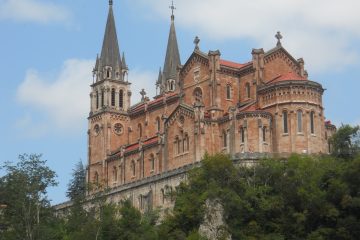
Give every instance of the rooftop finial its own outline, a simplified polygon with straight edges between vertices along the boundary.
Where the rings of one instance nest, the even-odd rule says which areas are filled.
[[[280,47],[281,45],[281,40],[283,37],[280,32],[279,30],[275,36],[278,41],[277,42],[277,46]]]
[[[113,0],[109,0],[109,5],[112,6],[113,4]]]
[[[174,3],[172,0],[172,5],[168,8],[170,8],[172,12],[171,19],[174,20],[174,10],[176,10],[176,6],[175,8]]]
[[[199,45],[200,39],[197,35],[194,40],[195,48],[195,50],[199,50]]]

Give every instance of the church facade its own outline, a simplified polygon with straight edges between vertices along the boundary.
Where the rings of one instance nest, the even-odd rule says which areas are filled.
[[[252,59],[245,63],[237,63],[222,59],[220,51],[203,52],[198,45],[200,40],[196,37],[194,51],[185,63],[181,63],[175,28],[175,19],[172,13],[167,49],[163,67],[156,82],[157,94],[153,99],[147,97],[145,91],[141,91],[142,99],[140,103],[131,104],[131,82],[137,79],[128,79],[128,68],[124,54],[120,55],[112,4],[111,0],[101,54],[97,58],[93,73],[94,77],[90,95],[91,107],[88,119],[88,159],[87,182],[111,189],[108,195],[110,200],[116,202],[122,199],[131,199],[136,207],[142,210],[159,206],[171,206],[172,202],[167,193],[182,181],[186,180],[186,172],[200,162],[205,153],[213,154],[219,152],[227,153],[237,162],[261,159],[266,156],[285,156],[292,153],[309,154],[325,154],[329,152],[328,138],[334,133],[335,127],[325,120],[322,99],[324,89],[321,84],[309,79],[302,59],[296,59],[282,46],[280,33],[276,34],[277,42],[275,47],[267,51],[260,49],[252,49]]]

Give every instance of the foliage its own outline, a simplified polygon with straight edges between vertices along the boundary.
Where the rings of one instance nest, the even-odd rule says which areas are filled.
[[[256,165],[234,167],[227,156],[218,154],[214,156],[205,156],[201,167],[193,170],[190,174],[188,184],[182,183],[177,191],[176,202],[173,212],[165,218],[160,228],[164,239],[184,239],[191,236],[196,232],[204,217],[204,203],[206,199],[220,199],[224,208],[224,217],[233,239],[356,239],[360,232],[360,201],[359,196],[360,172],[360,157],[345,162],[329,157],[315,157],[294,155],[288,160],[267,159]]]
[[[50,205],[46,195],[48,186],[49,187],[58,185],[55,180],[56,174],[46,166],[46,161],[41,159],[41,155],[32,154],[30,155],[24,154],[19,156],[19,161],[15,166],[11,163],[5,163],[3,167],[6,173],[0,180],[0,194],[1,204],[7,205],[3,211],[4,219],[6,219],[6,228],[2,234],[5,239],[25,239],[29,240],[38,239],[54,239],[46,234],[50,232],[48,226],[52,224],[52,213],[50,209]]]
[[[330,142],[332,146],[332,154],[337,157],[345,159],[349,159],[354,157],[358,152],[359,154],[360,146],[360,127],[356,126],[352,127],[352,126],[345,124],[347,125],[342,125],[332,137],[331,136]]]
[[[75,169],[73,169],[72,179],[68,185],[67,197],[71,199],[69,200],[75,201],[75,200],[84,198],[86,193],[86,170],[83,165],[82,161],[81,160],[76,164]]]

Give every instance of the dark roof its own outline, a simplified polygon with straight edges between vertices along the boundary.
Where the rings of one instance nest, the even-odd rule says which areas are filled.
[[[95,70],[101,71],[101,67],[108,66],[112,67],[115,73],[115,69],[120,70],[121,68],[121,60],[119,46],[117,37],[115,21],[114,18],[112,5],[109,5],[109,10],[108,15],[105,32],[103,42],[102,49],[100,57],[99,62],[96,66]]]

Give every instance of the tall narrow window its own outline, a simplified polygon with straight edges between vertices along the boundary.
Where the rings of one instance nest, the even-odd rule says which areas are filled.
[[[227,140],[227,135],[226,131],[223,131],[223,147],[227,147],[227,143],[228,145]]]
[[[103,107],[105,105],[104,101],[105,95],[104,97],[105,93],[103,89],[101,92],[101,106]]]
[[[195,88],[193,95],[194,95],[194,99],[196,103],[201,103],[202,101],[202,92],[201,88],[197,87],[198,88]]]
[[[241,143],[244,143],[245,141],[245,132],[244,127],[241,127],[240,130],[241,139]]]
[[[116,167],[113,167],[113,182],[117,182],[118,178],[118,172]]]
[[[181,152],[181,142],[180,138],[177,138],[177,153],[180,154]]]
[[[302,127],[303,123],[302,122],[302,112],[303,111],[299,110],[297,112],[297,129],[300,134],[302,131]]]
[[[99,183],[99,176],[98,172],[95,172],[94,177],[94,182],[97,186]]]
[[[99,107],[99,93],[100,92],[96,91],[96,109],[100,108]]]
[[[110,78],[110,71],[109,67],[106,71],[106,77],[109,78]]]
[[[227,99],[231,99],[231,85],[228,84],[226,87],[226,95]]]
[[[250,84],[248,83],[246,83],[245,87],[246,93],[246,97],[249,98],[250,98]]]
[[[114,87],[111,91],[111,106],[115,106],[115,90]]]
[[[188,152],[189,150],[189,137],[187,133],[185,136],[184,142],[185,140],[185,144],[184,151]]]
[[[124,93],[122,89],[119,91],[119,107],[122,108],[124,107],[124,101],[123,103]]]
[[[138,130],[139,138],[143,137],[142,136],[142,125],[140,124],[138,124]]]
[[[314,119],[315,113],[312,111],[310,114],[310,124],[311,134],[314,134],[315,133],[314,124]]]
[[[161,122],[159,117],[158,116],[156,120],[157,132],[160,132],[161,128]]]
[[[153,154],[151,154],[150,157],[150,170],[152,173],[155,169],[155,158]]]
[[[266,127],[263,127],[262,130],[262,134],[263,142],[266,142]]]
[[[131,166],[132,176],[135,177],[136,173],[136,166],[135,161],[132,161]]]
[[[287,111],[284,111],[283,114],[283,132],[287,134],[288,132],[288,115]]]

